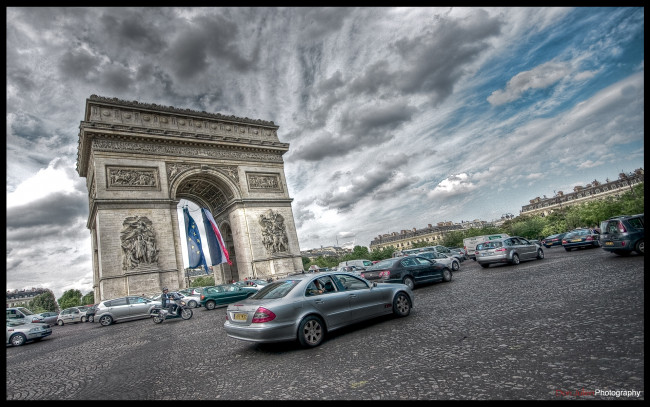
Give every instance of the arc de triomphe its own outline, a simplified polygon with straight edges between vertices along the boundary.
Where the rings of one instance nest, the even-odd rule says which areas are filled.
[[[162,286],[186,287],[181,241],[187,235],[179,229],[177,206],[183,197],[211,210],[231,256],[232,267],[226,263],[213,267],[216,282],[283,275],[303,268],[284,171],[283,155],[290,146],[279,141],[277,134],[278,126],[271,122],[90,95],[87,100],[84,118],[80,125],[77,165],[79,175],[86,178],[89,200],[89,214],[87,226],[91,234],[93,257],[94,294],[96,300],[159,291]],[[203,222],[200,214],[192,217],[198,223]]]

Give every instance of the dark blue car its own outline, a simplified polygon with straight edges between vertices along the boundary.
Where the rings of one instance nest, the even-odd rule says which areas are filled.
[[[562,245],[566,251],[570,251],[574,249],[600,247],[599,233],[596,230],[587,228],[578,228],[566,233],[562,240]]]
[[[405,256],[383,260],[375,264],[361,272],[361,276],[367,280],[386,283],[402,283],[413,289],[415,285],[442,281],[449,282],[452,278],[452,272],[446,265],[415,255]]]

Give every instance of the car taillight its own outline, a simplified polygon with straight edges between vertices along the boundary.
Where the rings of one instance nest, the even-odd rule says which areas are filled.
[[[254,314],[251,322],[254,323],[260,323],[272,321],[276,316],[273,312],[265,308],[261,307],[259,307]]]
[[[200,300],[204,300],[205,298],[206,297],[202,294],[201,293]]]
[[[567,242],[567,240],[563,239],[562,242],[562,244],[566,244]]]
[[[619,221],[618,224],[618,230],[622,233],[628,232],[627,231],[625,227],[621,221]]]
[[[586,239],[586,241],[593,241],[593,236],[587,236]]]
[[[506,251],[506,248],[502,248],[504,247],[496,249],[495,248],[495,252],[502,252]]]
[[[382,277],[389,278],[390,276],[390,271],[388,270],[383,270],[385,271],[380,271],[378,275],[381,279]]]

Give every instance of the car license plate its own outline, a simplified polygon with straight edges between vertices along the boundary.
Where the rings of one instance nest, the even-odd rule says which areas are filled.
[[[245,313],[234,313],[233,316],[234,320],[245,321],[247,320],[247,314]]]
[[[579,242],[583,239],[573,239],[572,242]]]
[[[609,242],[605,242],[605,245],[609,246],[613,246],[614,244],[615,243],[611,242],[607,241]]]

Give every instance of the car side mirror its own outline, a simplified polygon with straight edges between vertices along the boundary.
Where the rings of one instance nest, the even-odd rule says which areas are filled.
[[[372,285],[373,283],[373,287],[377,287],[377,282],[373,282]]]

